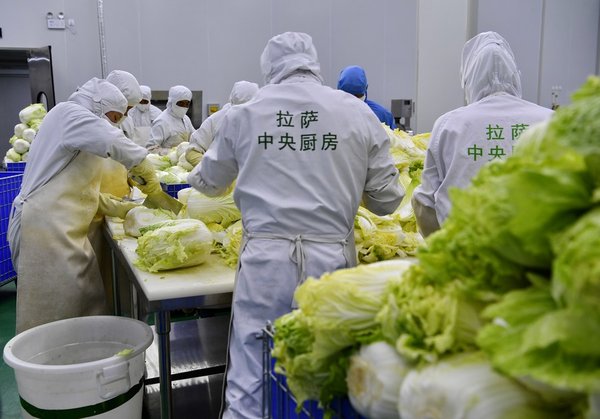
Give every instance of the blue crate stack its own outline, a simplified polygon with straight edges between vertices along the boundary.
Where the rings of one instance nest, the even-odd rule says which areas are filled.
[[[166,184],[161,182],[161,186],[164,192],[165,192],[169,195],[175,198],[177,198],[177,192],[182,189],[188,188],[191,186],[190,185],[186,183],[176,184]]]
[[[6,165],[6,171],[13,172],[24,172],[26,164],[26,162],[7,162]]]
[[[23,176],[22,172],[7,172],[0,172],[0,285],[7,283],[15,278],[16,274],[13,267],[11,259],[10,251],[7,240],[7,232],[12,202],[19,192],[21,185]]]

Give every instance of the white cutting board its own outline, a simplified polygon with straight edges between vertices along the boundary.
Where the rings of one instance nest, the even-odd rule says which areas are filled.
[[[235,270],[227,266],[219,256],[211,255],[208,261],[197,266],[153,273],[143,271],[134,266],[134,261],[138,258],[135,252],[137,245],[137,239],[124,234],[122,220],[106,217],[106,223],[109,231],[131,268],[140,287],[149,301],[158,301],[168,299],[227,293],[233,291],[235,275]]]

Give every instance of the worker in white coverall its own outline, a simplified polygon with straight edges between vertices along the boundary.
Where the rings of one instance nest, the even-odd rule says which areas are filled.
[[[168,153],[171,148],[188,141],[190,136],[195,129],[192,124],[190,119],[186,114],[191,103],[192,95],[191,91],[185,86],[178,85],[170,88],[166,108],[156,119],[152,125],[149,142],[145,146],[150,152],[164,155]]]
[[[126,111],[127,101],[116,87],[104,80],[93,78],[72,94],[66,102],[60,103],[48,112],[41,125],[31,149],[20,192],[14,201],[8,228],[8,237],[13,263],[18,275],[16,329],[18,333],[35,326],[60,319],[105,313],[106,302],[98,265],[88,237],[88,229],[98,210],[106,215],[123,217],[133,204],[110,199],[100,199],[100,184],[104,159],[110,157],[130,168],[130,173],[145,180],[146,184],[141,186],[147,194],[161,189],[150,162],[145,159],[147,150],[126,139],[116,125]]]
[[[354,219],[360,203],[379,216],[393,212],[402,200],[404,192],[398,181],[398,172],[389,153],[389,139],[379,120],[363,103],[347,93],[324,86],[316,51],[309,34],[286,32],[269,40],[261,56],[261,67],[266,83],[250,102],[233,107],[227,113],[212,145],[187,179],[193,187],[210,196],[221,194],[237,178],[233,197],[242,214],[244,233],[239,253],[239,264],[233,297],[224,418],[260,418],[262,401],[262,342],[258,339],[265,324],[292,310],[294,290],[307,276],[320,277],[323,273],[354,266],[356,262],[353,229]]]
[[[495,161],[503,160],[512,153],[513,147],[522,131],[531,125],[549,118],[553,111],[522,99],[520,76],[513,53],[507,41],[496,32],[483,32],[466,42],[462,52],[461,77],[467,105],[451,111],[438,118],[434,124],[427,152],[420,185],[414,191],[412,203],[420,230],[426,236],[437,230],[448,216],[451,206],[449,192],[453,187],[466,188],[483,165]]]
[[[199,128],[193,132],[190,138],[190,144],[186,152],[186,158],[189,163],[196,166],[205,152],[212,143],[218,128],[228,110],[233,106],[239,105],[248,102],[256,93],[259,89],[258,84],[246,81],[239,81],[233,84],[229,99],[229,102],[224,105],[223,108],[206,118]]]
[[[138,81],[131,73],[121,70],[112,70],[107,77],[106,80],[116,86],[127,99],[127,108],[123,118],[118,124],[126,137],[133,141],[134,126],[132,120],[128,115],[129,110],[139,103],[142,98],[142,93]],[[122,164],[109,158],[104,160],[104,173],[101,185],[101,192],[110,194],[119,198],[130,197],[131,193],[131,188],[127,181],[127,170]]]
[[[132,120],[134,128],[133,131],[133,140],[137,145],[145,146],[150,137],[150,132],[153,121],[159,116],[162,111],[157,107],[151,104],[152,92],[150,87],[145,85],[140,85],[142,96],[142,100],[128,112],[128,117]]]

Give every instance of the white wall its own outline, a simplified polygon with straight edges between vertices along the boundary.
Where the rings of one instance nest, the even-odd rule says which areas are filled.
[[[233,82],[244,79],[262,83],[259,66],[259,57],[267,41],[272,35],[288,30],[308,32],[313,36],[327,84],[335,88],[338,72],[346,65],[355,64],[365,66],[369,80],[369,97],[389,108],[391,99],[415,99],[416,113],[412,124],[415,132],[429,131],[438,116],[465,103],[459,81],[460,53],[464,42],[478,30],[497,30],[507,38],[514,50],[522,72],[525,98],[546,105],[548,85],[563,85],[561,100],[568,100],[569,89],[583,82],[582,75],[599,70],[598,27],[600,23],[599,0],[424,0],[306,0],[300,3],[282,0],[170,0],[104,0],[108,71],[119,68],[131,71],[140,81],[156,89],[165,90],[174,84],[184,84],[194,90],[203,90],[203,103],[226,103]],[[101,76],[100,45],[98,31],[97,0],[0,0],[0,26],[3,30],[0,47],[34,47],[51,44],[54,63],[54,76],[57,101],[65,100],[77,86],[94,76]],[[77,22],[74,31],[46,29],[45,16],[47,11],[63,13]]]
[[[570,102],[570,94],[580,86],[590,74],[598,73],[597,64],[598,36],[591,36],[598,33],[600,10],[600,0],[580,0],[568,2],[561,0],[545,0],[543,32],[542,57],[538,96],[538,103],[544,106],[552,106],[551,92],[553,86],[560,86],[561,90],[558,97],[558,104],[563,105]]]
[[[464,104],[464,94],[460,85],[460,54],[467,37],[469,0],[420,0],[418,8],[418,66],[416,116],[415,132],[429,132],[438,116],[448,111]]]
[[[167,2],[159,0],[103,0],[107,70],[122,69],[132,72],[140,82],[158,90],[166,90],[174,84],[183,84],[193,90],[203,90],[203,103],[226,103],[233,83],[242,79],[263,83],[259,65],[259,57],[268,39],[275,34],[287,31],[304,31],[312,35],[320,58],[323,75],[328,85],[336,87],[339,70],[348,65],[357,64],[365,67],[369,81],[369,98],[389,108],[391,99],[416,98],[416,0],[377,0],[370,2],[359,0],[306,0],[301,3],[277,0],[175,0]],[[93,76],[101,76],[100,45],[98,31],[97,0],[30,0],[26,1],[0,0],[0,24],[4,33],[0,46],[22,47],[52,44],[57,102],[64,100],[77,86]],[[67,18],[76,19],[75,32],[46,29],[45,15],[47,11],[64,12]]]

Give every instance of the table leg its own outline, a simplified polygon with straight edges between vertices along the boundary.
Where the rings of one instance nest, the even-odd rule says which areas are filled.
[[[170,313],[167,309],[166,311],[159,311],[155,313],[155,323],[159,341],[159,369],[160,389],[161,411],[161,419],[168,419],[172,418],[172,404],[171,381],[170,339]]]
[[[115,315],[120,316],[122,315],[120,302],[119,283],[118,275],[117,270],[117,263],[115,253],[112,247],[110,251],[111,261],[112,278],[113,286],[113,299],[114,311]]]

